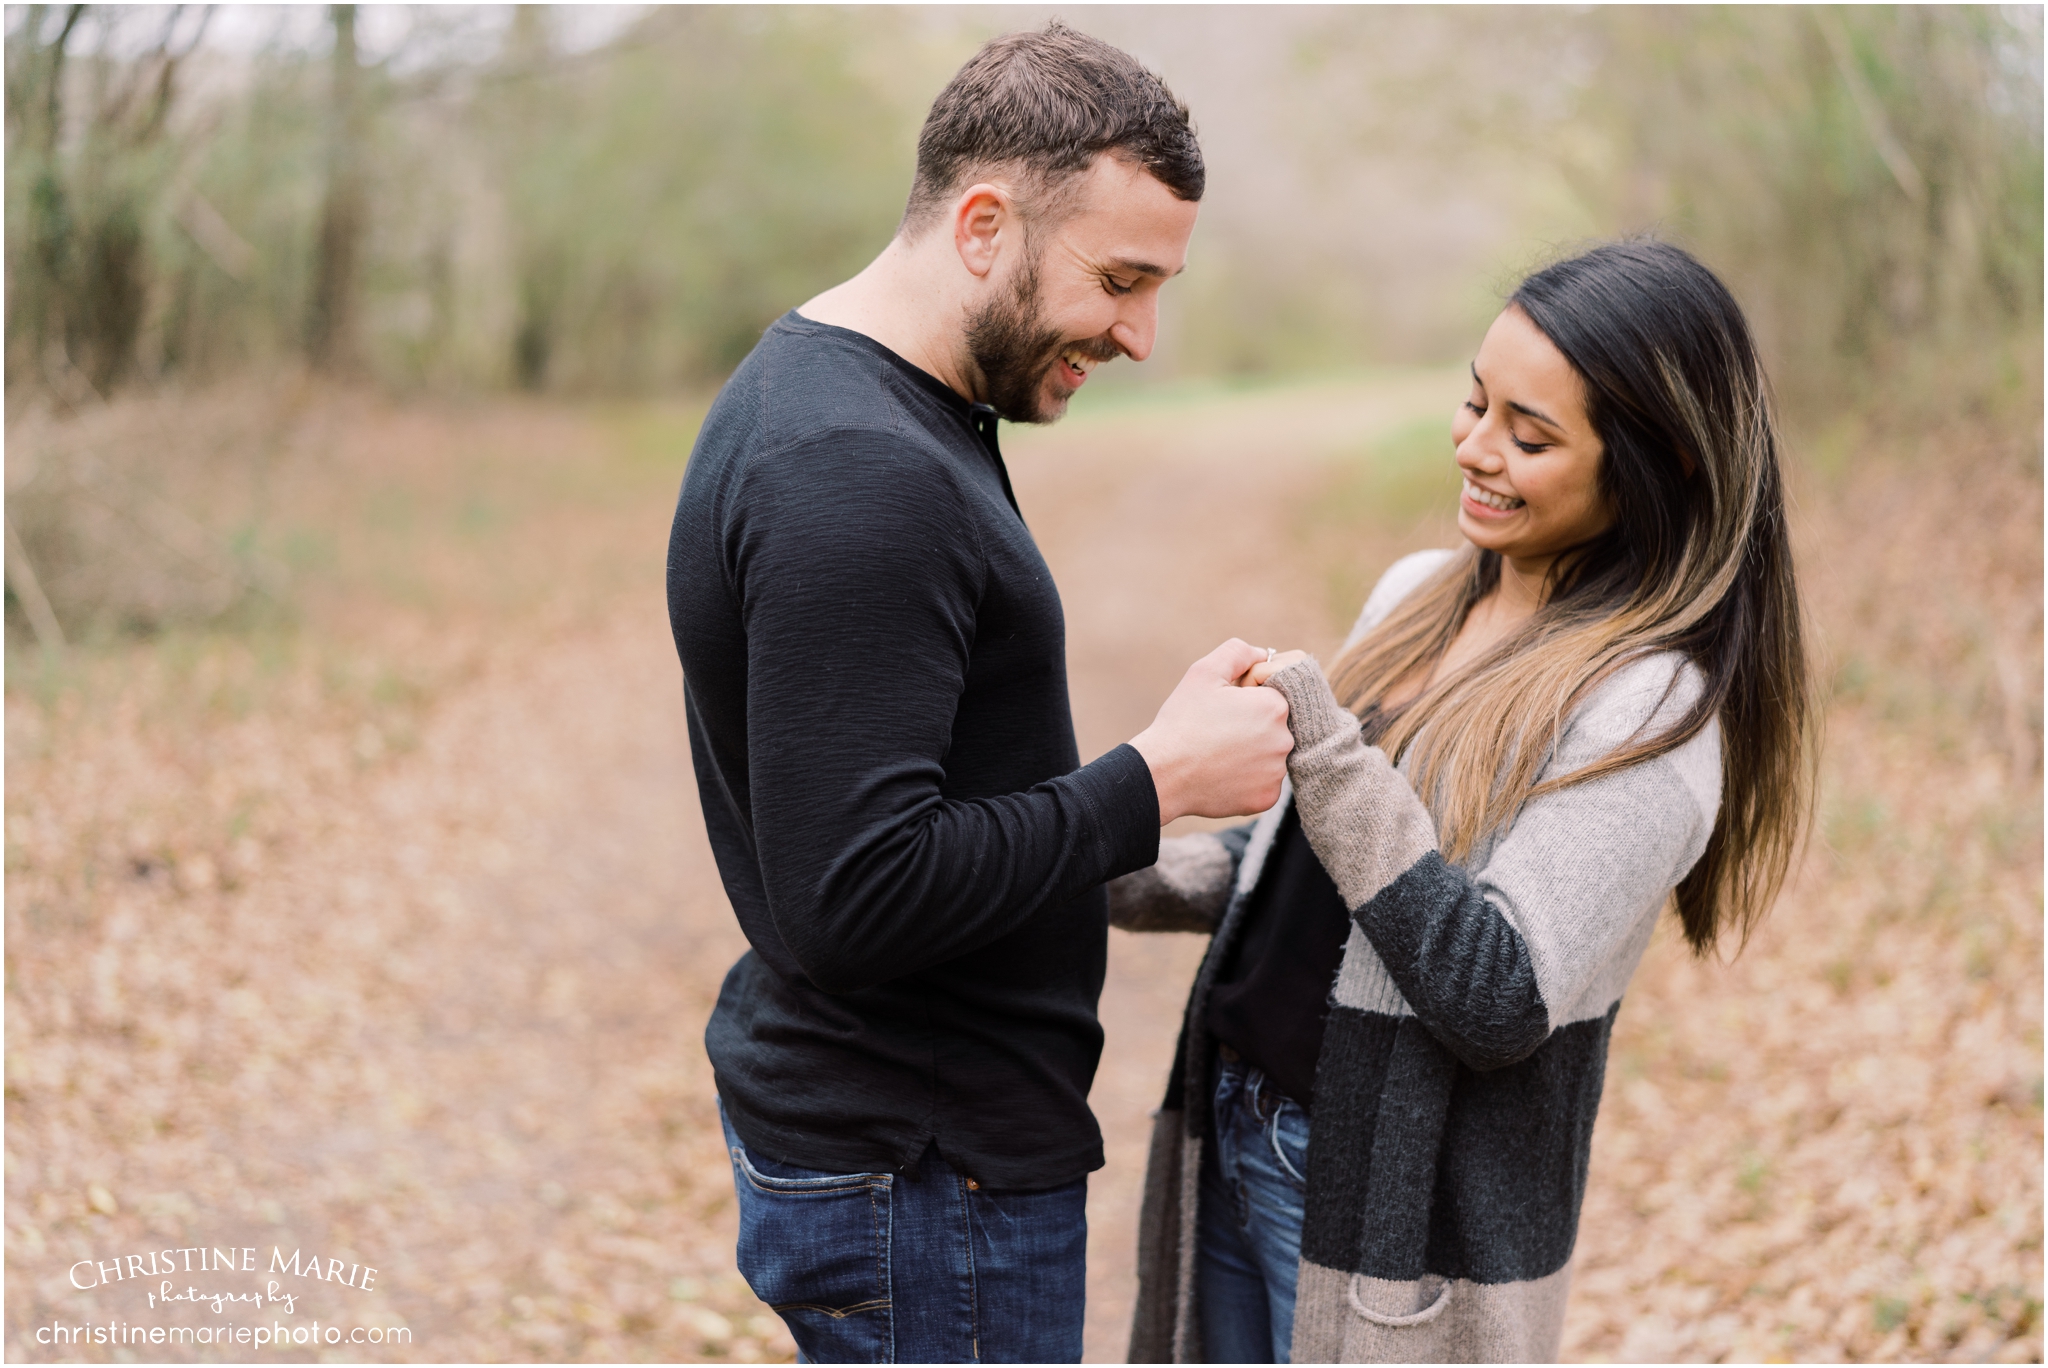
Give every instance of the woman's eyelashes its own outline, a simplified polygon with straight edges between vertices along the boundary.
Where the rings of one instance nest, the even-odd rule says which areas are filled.
[[[1521,451],[1526,454],[1536,454],[1546,449],[1552,444],[1540,441],[1531,442],[1522,440],[1510,427],[1507,434],[1511,442]],[[1487,406],[1479,400],[1467,399],[1462,406],[1476,417],[1483,418],[1487,411]]]

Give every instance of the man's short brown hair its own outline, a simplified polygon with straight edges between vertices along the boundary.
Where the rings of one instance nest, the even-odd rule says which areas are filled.
[[[1188,110],[1158,76],[1118,49],[1053,20],[1041,31],[1009,34],[990,41],[964,65],[935,100],[920,134],[916,174],[900,231],[915,237],[973,172],[1009,169],[1023,180],[1024,213],[1043,222],[1062,216],[1062,189],[1106,151],[1141,166],[1184,202],[1201,199],[1206,173]]]

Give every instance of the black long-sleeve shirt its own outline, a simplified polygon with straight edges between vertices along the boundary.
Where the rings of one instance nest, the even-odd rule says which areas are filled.
[[[994,417],[869,338],[788,313],[728,381],[706,418],[683,483],[668,553],[668,595],[703,814],[727,893],[752,948],[729,972],[705,1036],[722,1100],[742,1140],[779,1161],[832,1171],[889,1170],[912,1164],[933,1139],[950,1163],[990,1187],[1052,1187],[1102,1165],[1100,1133],[1085,1102],[1103,1040],[1095,1015],[1106,959],[1106,880],[1156,859],[1159,809],[1148,767],[1128,745],[1080,766],[1066,689],[1063,614],[1050,574],[1017,510],[995,441]]]

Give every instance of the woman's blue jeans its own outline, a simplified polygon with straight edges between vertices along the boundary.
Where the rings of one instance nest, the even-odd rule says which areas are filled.
[[[720,1107],[739,1205],[738,1268],[751,1287],[788,1325],[803,1361],[818,1363],[1079,1363],[1082,1353],[1086,1279],[1086,1179],[1035,1191],[991,1191],[969,1181],[929,1147],[913,1172],[832,1173],[781,1164],[746,1149]]]
[[[1225,1056],[1213,1100],[1213,1142],[1205,1147],[1200,1183],[1197,1264],[1201,1324],[1206,1361],[1213,1363],[1289,1363],[1303,1223],[1309,1116],[1298,1104],[1277,1092],[1258,1067]]]

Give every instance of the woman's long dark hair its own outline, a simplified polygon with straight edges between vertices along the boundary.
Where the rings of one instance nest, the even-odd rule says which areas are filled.
[[[1509,299],[1568,359],[1585,386],[1588,415],[1604,447],[1599,479],[1614,518],[1607,530],[1559,561],[1543,607],[1509,641],[1382,718],[1381,745],[1408,758],[1417,790],[1430,801],[1447,858],[1460,859],[1488,832],[1504,829],[1531,797],[1641,762],[1683,744],[1718,716],[1722,740],[1722,801],[1706,852],[1676,890],[1677,910],[1694,951],[1708,953],[1731,926],[1743,940],[1774,899],[1806,829],[1811,807],[1814,718],[1786,520],[1778,438],[1767,382],[1742,311],[1717,277],[1683,249],[1652,240],[1604,245],[1530,275]],[[1332,679],[1347,705],[1365,712],[1401,680],[1428,676],[1472,606],[1499,583],[1499,556],[1469,549],[1340,659]],[[1681,651],[1703,674],[1706,688],[1676,725],[1634,741],[1587,769],[1537,783],[1550,746],[1571,710],[1617,669],[1650,651]]]

